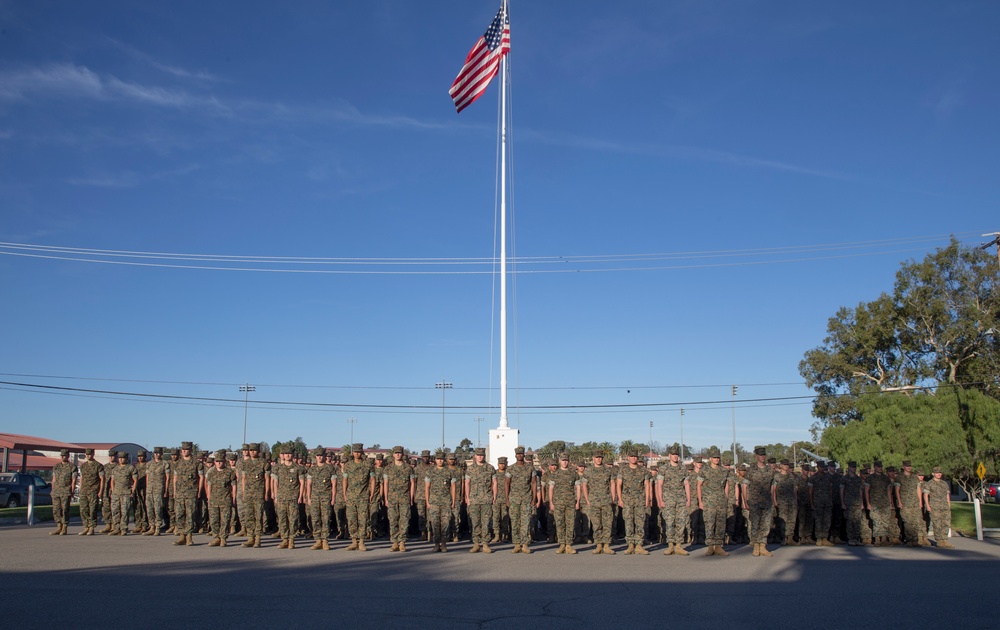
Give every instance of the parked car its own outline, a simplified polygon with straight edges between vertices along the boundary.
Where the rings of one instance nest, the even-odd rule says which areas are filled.
[[[1000,503],[1000,483],[987,483],[985,489],[985,501],[987,502]]]
[[[15,472],[0,473],[0,506],[9,508],[23,506],[28,504],[29,487],[34,487],[34,505],[51,505],[51,485],[37,475]]]

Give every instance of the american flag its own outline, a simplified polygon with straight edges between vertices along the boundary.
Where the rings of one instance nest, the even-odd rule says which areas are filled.
[[[474,45],[468,54],[464,65],[449,90],[458,112],[460,112],[482,95],[498,71],[500,59],[510,51],[510,40],[509,17],[507,11],[506,2],[504,2],[486,32]]]

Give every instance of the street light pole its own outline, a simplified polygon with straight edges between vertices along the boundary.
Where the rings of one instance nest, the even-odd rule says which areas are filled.
[[[652,453],[652,431],[654,423],[652,419],[649,422],[650,433],[649,446],[649,452]]]
[[[346,420],[351,425],[350,436],[351,438],[350,441],[353,449],[354,439],[354,426],[357,422],[357,418],[351,417]]]
[[[445,447],[445,390],[453,387],[453,383],[442,381],[435,384],[435,387],[442,390],[442,438],[441,445],[442,451]]]
[[[481,446],[481,425],[485,418],[481,417],[476,417],[475,420],[477,423],[477,448]]]
[[[685,458],[684,446],[683,435],[683,419],[685,412],[683,408],[680,408],[680,454],[682,464]]]
[[[243,439],[242,443],[246,444],[247,415],[248,403],[248,397],[249,393],[255,391],[255,386],[250,386],[248,383],[243,386],[240,386],[239,390],[245,393],[245,411],[244,416],[243,435]]]
[[[736,435],[735,412],[735,400],[738,390],[738,385],[731,385],[732,405],[732,447],[734,467],[738,464],[738,455],[736,449]]]

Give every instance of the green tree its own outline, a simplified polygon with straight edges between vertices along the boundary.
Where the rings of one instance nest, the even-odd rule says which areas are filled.
[[[454,452],[457,454],[471,455],[474,451],[474,443],[468,438],[463,438],[460,442],[458,446],[455,447]]]

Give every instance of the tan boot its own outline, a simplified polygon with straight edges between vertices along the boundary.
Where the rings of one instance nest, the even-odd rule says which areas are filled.
[[[309,548],[312,550],[321,550],[322,548],[322,541],[320,540],[316,540],[314,544]],[[395,548],[391,550],[393,551],[397,550]]]
[[[519,544],[515,544],[510,552],[515,554],[521,552],[521,545]]]
[[[329,551],[330,549],[329,545],[328,540],[324,539],[321,542],[321,550],[324,550]]]
[[[191,534],[187,534],[186,537],[186,546],[194,546],[193,535]]]
[[[277,548],[280,549],[285,549],[287,545],[287,541],[284,539],[283,538],[280,544],[279,544]]]
[[[290,549],[294,549],[295,547],[295,538],[293,537],[287,541],[287,548]]]
[[[440,551],[443,552],[448,552],[448,550],[445,543],[441,543],[440,547]]]
[[[241,544],[241,547],[248,548],[252,547],[253,545],[254,539],[251,535],[246,541]]]
[[[785,543],[786,546],[798,546],[798,542],[795,541],[793,537],[790,536],[786,538]]]
[[[493,544],[497,544],[500,542],[500,538],[499,534],[495,534],[494,536],[489,542]]]
[[[722,545],[716,545],[715,548],[715,555],[720,556],[727,556],[730,554],[729,553],[725,551]]]
[[[256,535],[254,538],[253,548],[260,548],[261,546],[261,540],[260,535]]]
[[[663,555],[674,555],[675,553],[675,546],[672,544],[667,544],[663,552]]]
[[[610,555],[614,555],[617,553],[612,549],[610,544],[605,543],[603,546],[602,550],[602,554]]]
[[[713,545],[709,545],[706,552],[705,556],[711,556],[715,555],[715,546]]]
[[[754,544],[753,545],[753,549],[752,556],[756,557],[760,556],[760,545],[756,543]]]
[[[953,549],[956,547],[946,539],[942,539],[939,541],[937,541],[937,548]]]
[[[493,552],[491,548],[490,548],[488,544],[484,543],[481,547],[481,551],[484,553],[489,554]]]
[[[767,550],[766,545],[767,544],[760,544],[759,556],[764,557],[772,557],[773,555],[772,553]]]
[[[566,545],[565,548],[565,553],[568,554],[577,554],[577,551],[571,546],[573,545]]]
[[[836,545],[828,539],[822,539],[822,546],[825,546],[832,547]]]
[[[531,554],[532,552],[529,547],[528,544],[522,544],[521,547],[521,553],[527,554]]]
[[[469,553],[477,553],[481,551],[481,546],[478,544],[474,544],[470,549]]]
[[[57,528],[49,533],[50,536],[53,536],[60,535],[62,531],[62,524],[57,524]]]
[[[602,553],[603,544],[599,543],[597,544],[596,544],[595,548],[592,552],[592,554],[597,555]]]
[[[211,547],[215,547],[220,546],[221,541],[219,538],[215,538],[208,546]]]
[[[398,552],[399,550],[399,544],[395,542],[391,545],[390,552]]]
[[[352,544],[346,549],[349,551],[356,551],[359,547],[359,542],[361,542],[357,539],[352,539]]]
[[[359,540],[358,549],[359,551],[364,552],[368,551],[368,550],[363,540]]]
[[[177,539],[173,542],[173,545],[177,546],[181,546],[186,544],[186,536],[182,534],[180,534]]]
[[[109,534],[112,530],[112,528],[110,524],[106,524],[105,528],[101,530],[100,530],[99,534]]]
[[[641,544],[636,544],[634,548],[634,553],[638,555],[649,555],[649,552],[646,550],[644,548]]]
[[[91,528],[89,526],[84,528],[84,530],[79,533],[78,532],[78,536],[88,536]]]
[[[675,546],[675,554],[681,556],[688,556],[689,552],[685,550],[681,544],[677,543]]]
[[[633,543],[628,543],[627,548],[624,553],[627,555],[633,555],[635,552],[635,544]]]
[[[564,554],[565,552],[565,545],[560,544],[558,548],[555,553],[558,554]]]
[[[405,544],[405,541],[399,543],[399,551],[404,553],[408,551]]]
[[[219,547],[226,547],[227,545],[227,539],[223,538],[220,538],[219,541]]]

